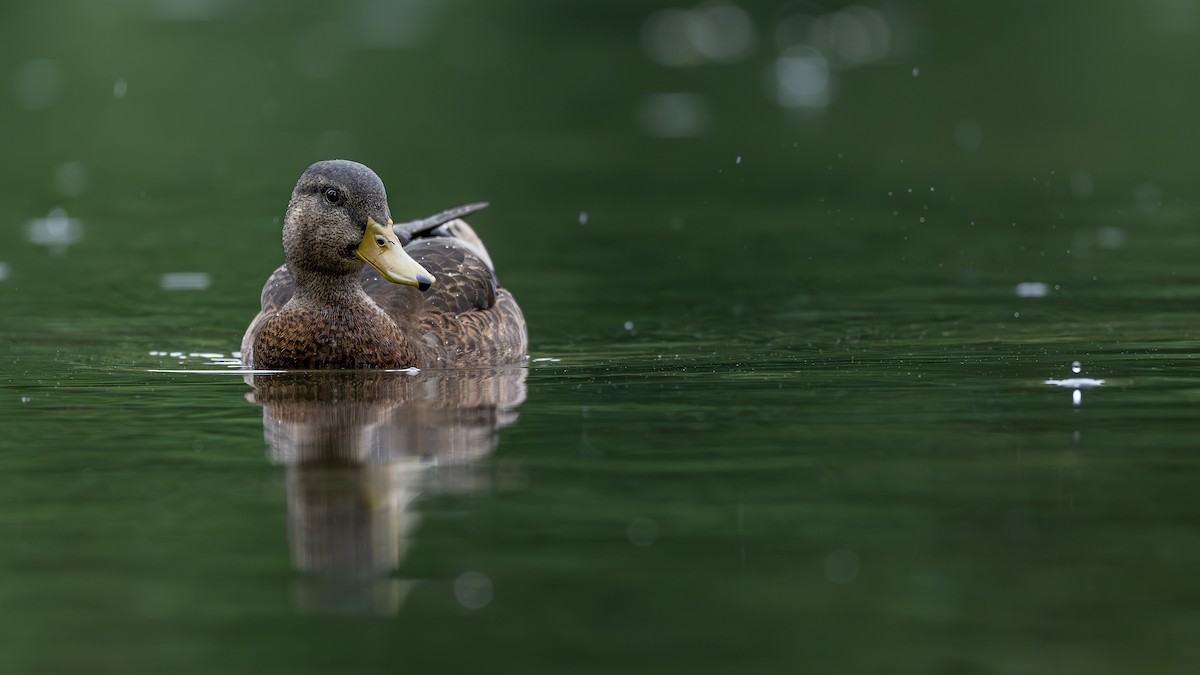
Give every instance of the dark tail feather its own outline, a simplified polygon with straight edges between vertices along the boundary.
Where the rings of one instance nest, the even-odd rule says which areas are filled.
[[[436,228],[450,221],[468,216],[489,207],[489,202],[478,202],[452,208],[422,219],[394,224],[393,229],[402,244],[406,244],[413,239],[427,235]]]

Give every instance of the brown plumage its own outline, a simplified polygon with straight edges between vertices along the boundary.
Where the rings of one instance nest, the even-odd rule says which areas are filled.
[[[491,366],[523,362],[528,347],[524,318],[511,293],[500,287],[485,248],[469,225],[455,217],[475,211],[484,205],[462,207],[419,221],[386,227],[396,237],[390,244],[376,236],[378,247],[415,264],[399,272],[379,264],[397,282],[389,281],[361,252],[373,247],[371,225],[391,222],[383,184],[372,170],[354,162],[336,160],[316,163],[303,173],[294,191],[284,219],[283,236],[286,264],[273,273],[262,290],[261,311],[248,328],[242,342],[242,361],[247,368],[274,369],[381,368]]]

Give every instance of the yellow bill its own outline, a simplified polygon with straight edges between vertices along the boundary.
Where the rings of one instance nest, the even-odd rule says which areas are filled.
[[[409,255],[404,251],[390,226],[381,225],[369,216],[363,238],[356,252],[357,256],[376,269],[383,277],[392,282],[417,287],[420,291],[425,291],[436,282],[435,277],[427,271]]]

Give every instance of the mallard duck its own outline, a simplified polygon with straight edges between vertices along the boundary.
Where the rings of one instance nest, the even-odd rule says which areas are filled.
[[[490,259],[481,241],[461,217],[487,205],[479,204],[452,209],[432,217],[398,225],[392,223],[383,182],[370,168],[352,161],[334,160],[315,163],[303,172],[293,192],[283,223],[283,244],[286,263],[271,275],[261,293],[261,310],[246,330],[241,349],[244,367],[256,369],[336,369],[489,366],[517,363],[526,358],[527,334],[523,315],[511,293],[500,287]]]

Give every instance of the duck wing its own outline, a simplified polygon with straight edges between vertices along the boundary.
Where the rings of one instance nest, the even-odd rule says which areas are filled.
[[[243,364],[248,367],[253,363],[253,345],[258,334],[269,319],[275,315],[290,299],[294,293],[294,280],[286,265],[282,265],[274,271],[265,284],[260,297],[260,311],[248,327],[243,337],[240,351]]]
[[[410,286],[397,285],[384,279],[373,267],[364,267],[362,281],[365,290],[394,320],[410,324],[428,314],[456,315],[468,312],[492,309],[496,303],[498,284],[495,274],[485,260],[475,253],[470,244],[453,237],[443,236],[418,238],[403,249],[436,278],[436,283],[424,293]]]
[[[405,247],[405,251],[436,277],[437,282],[424,293],[413,287],[396,285],[384,279],[371,267],[364,268],[363,288],[406,333],[413,337],[422,353],[422,362],[438,367],[490,366],[522,362],[527,351],[527,331],[522,313],[510,293],[500,286],[485,248],[469,225],[458,219],[430,230]]]

